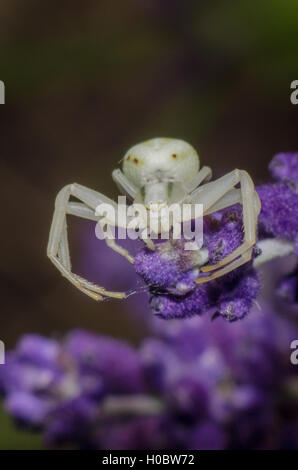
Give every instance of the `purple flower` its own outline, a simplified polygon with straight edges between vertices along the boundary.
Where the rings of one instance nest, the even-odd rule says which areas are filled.
[[[232,284],[232,289],[222,293],[218,305],[218,313],[223,316],[226,320],[231,321],[237,320],[243,318],[250,310],[260,290],[260,283],[258,273],[252,269],[247,269],[241,278],[240,276],[234,286]]]
[[[142,371],[139,357],[133,349],[127,344],[114,339],[96,335],[85,331],[77,330],[73,330],[67,337],[64,347],[64,351],[75,361],[76,365],[83,375],[88,377],[100,377],[102,382],[102,388],[107,393],[125,393],[134,392],[142,390]]]
[[[15,351],[7,354],[6,363],[1,369],[0,382],[0,389],[7,393],[22,390],[28,392],[36,392],[41,393],[59,380],[63,374],[59,364],[60,347],[59,343],[41,336],[40,335],[25,335],[19,342]]]
[[[298,192],[285,183],[276,183],[272,184],[268,184],[257,187],[257,191],[259,195],[262,205],[261,212],[259,216],[259,223],[260,231],[263,237],[272,236],[296,242],[298,230],[297,224],[298,216]]]
[[[298,182],[298,153],[291,153],[280,153],[274,156],[271,162],[270,161],[269,169],[274,179],[284,182],[289,182],[297,184]]]
[[[101,426],[98,426],[95,438],[95,447],[105,450],[109,449],[112,450],[143,450],[148,449],[152,450],[167,449],[171,448],[162,416],[136,416],[136,417],[119,420],[111,420],[103,421]]]
[[[147,284],[157,289],[164,289],[176,295],[182,295],[193,290],[195,286],[194,282],[197,277],[199,272],[196,266],[198,260],[199,253],[195,253],[191,251],[184,250],[184,241],[178,240],[173,247],[171,242],[159,243],[156,251],[151,251],[147,249],[143,249],[136,255],[134,264],[136,271],[143,279]]]
[[[273,237],[277,239],[289,241],[293,243],[293,252],[298,256],[298,153],[280,153],[273,158],[269,166],[272,176],[279,182],[272,184],[268,184],[257,187],[257,190],[261,200],[262,207],[259,219],[260,238]],[[276,291],[279,297],[288,303],[297,304],[297,267],[292,273],[288,274],[285,278],[280,280]]]
[[[277,288],[277,294],[284,300],[288,303],[294,304],[298,305],[298,268],[296,268],[293,272],[280,281]]]
[[[224,430],[215,422],[210,421],[206,421],[199,424],[194,430],[190,438],[190,450],[220,450],[225,448],[225,444],[226,438]]]
[[[46,442],[53,444],[80,442],[81,446],[85,441],[87,446],[88,444],[89,434],[96,416],[98,408],[98,404],[85,396],[81,396],[75,398],[57,403],[48,413],[46,417],[45,438]]]
[[[24,391],[14,391],[9,395],[5,401],[4,405],[7,412],[12,415],[17,422],[21,425],[34,428],[38,428],[42,427],[45,419],[51,408],[51,402],[46,400],[31,393]]]
[[[89,428],[94,417],[94,413],[99,407],[104,397],[108,394],[118,394],[141,393],[143,386],[143,372],[140,358],[135,350],[123,342],[78,330],[74,330],[62,343],[36,335],[24,336],[19,342],[14,352],[8,354],[7,363],[0,369],[0,379],[1,389],[5,396],[4,406],[15,419],[30,426],[44,426],[47,439],[56,442],[66,440],[77,439],[77,432],[84,434],[84,428]]]
[[[167,319],[180,318],[186,318],[195,315],[199,315],[211,308],[211,304],[210,299],[213,295],[213,289],[209,286],[196,287],[191,293],[190,293],[183,297],[170,295],[166,293],[160,294],[153,292],[150,303],[151,308],[155,314],[161,318]]]
[[[150,302],[151,308],[155,314],[164,319],[181,318],[190,317],[194,315],[201,315],[209,311],[217,312],[227,320],[232,321],[242,318],[247,314],[259,292],[260,286],[259,278],[255,270],[252,269],[250,264],[222,278],[197,286],[194,282],[195,275],[190,278],[190,271],[180,271],[177,265],[166,264],[166,272],[173,271],[173,275],[168,274],[164,279],[171,279],[171,281],[179,276],[179,280],[178,287],[182,284],[187,285],[189,292],[184,295],[173,295],[174,287],[172,281],[168,289],[163,284],[163,291],[159,292],[154,289],[151,283],[151,290],[152,294]],[[150,275],[156,280],[154,273],[157,264],[162,273],[159,250],[156,250],[151,258],[151,253],[146,252],[147,261],[142,255],[142,267],[148,266],[148,272],[147,281]],[[159,278],[164,275],[159,273]]]
[[[291,339],[298,337],[298,326],[281,317],[264,305],[261,312],[254,308],[246,321],[230,324],[215,320],[211,322],[209,316],[165,322],[155,319],[155,336],[147,338],[137,350],[121,342],[76,330],[57,344],[59,352],[38,371],[58,368],[60,374],[55,379],[42,384],[38,379],[27,381],[12,381],[8,387],[7,368],[18,363],[18,375],[39,360],[38,355],[21,360],[18,347],[10,356],[10,363],[0,370],[5,398],[5,408],[20,424],[42,428],[47,443],[58,445],[65,443],[80,448],[113,449],[189,449],[252,448],[290,448],[295,440],[289,435],[287,441],[280,423],[284,416],[288,416],[285,428],[295,430],[295,421],[298,413],[296,401],[292,399],[296,379],[289,361]],[[38,343],[42,346],[42,337],[37,337]]]
[[[260,198],[262,206],[259,218],[260,231],[262,236],[272,236],[292,241],[297,244],[298,230],[298,189],[297,185],[298,181],[298,153],[280,153],[273,158],[269,166],[272,175],[279,182],[275,183],[262,185],[256,188]]]
[[[174,412],[180,414],[187,415],[192,419],[201,418],[208,415],[210,391],[208,385],[203,381],[203,376],[199,377],[197,373],[193,378],[189,373],[181,374],[172,380],[172,385],[168,388],[166,396],[168,406],[175,410]]]
[[[215,264],[228,255],[242,243],[243,237],[243,230],[242,211],[239,205],[237,205],[232,208],[229,208],[223,211],[216,219],[217,225],[213,222],[210,226],[210,220],[205,223],[204,233],[207,243],[209,257],[209,261],[211,264]],[[209,219],[215,217],[209,216]]]
[[[54,340],[50,339],[45,339],[44,337],[37,335],[30,334],[23,336],[18,344],[18,357],[24,361],[34,362],[36,365],[45,366],[50,366],[58,360],[60,352],[60,346],[58,342]]]

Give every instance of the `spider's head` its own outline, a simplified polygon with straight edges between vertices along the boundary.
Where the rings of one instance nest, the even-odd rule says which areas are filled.
[[[123,171],[127,178],[136,186],[141,188],[149,184],[161,182],[186,182],[192,179],[199,169],[199,158],[197,153],[191,145],[182,140],[167,138],[154,138],[134,146],[127,151],[124,157],[123,164]]]

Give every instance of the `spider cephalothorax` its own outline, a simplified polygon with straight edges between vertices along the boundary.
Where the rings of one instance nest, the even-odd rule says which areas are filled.
[[[171,204],[202,204],[204,216],[238,203],[243,205],[243,240],[241,245],[217,264],[200,267],[200,272],[209,274],[197,278],[196,283],[206,282],[219,277],[237,268],[251,259],[253,246],[256,241],[256,231],[260,202],[251,179],[246,171],[236,169],[215,181],[209,182],[212,175],[211,169],[205,166],[200,169],[198,155],[193,147],[182,140],[165,138],[155,138],[133,146],[123,157],[123,171],[117,169],[113,171],[112,176],[121,193],[129,198],[133,203],[142,205],[148,209],[157,206],[160,222],[159,227],[163,227],[163,208]],[[124,298],[126,294],[122,292],[111,292],[84,279],[72,272],[68,246],[66,215],[70,214],[97,221],[105,226],[108,221],[95,210],[102,204],[108,204],[117,213],[119,208],[117,203],[102,194],[75,183],[64,187],[57,195],[47,252],[50,259],[65,277],[80,290],[96,300],[100,300],[104,297]],[[106,240],[107,245],[133,263],[134,259],[126,250],[116,243],[115,239],[109,236]],[[147,237],[142,237],[149,249],[156,249],[153,241]],[[69,201],[71,196],[76,197],[80,202]]]

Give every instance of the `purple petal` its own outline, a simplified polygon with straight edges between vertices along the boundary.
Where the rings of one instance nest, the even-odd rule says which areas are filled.
[[[136,255],[134,265],[137,272],[149,286],[155,287],[161,289],[165,289],[177,295],[182,295],[195,288],[194,280],[198,277],[198,270],[193,268],[197,263],[197,259],[198,253],[190,250],[184,250],[184,241],[178,240],[174,247],[170,242],[159,243],[155,251],[151,251],[146,248],[142,250]]]
[[[142,373],[140,360],[135,350],[126,343],[110,338],[97,335],[80,330],[75,330],[69,334],[66,340],[65,347],[66,352],[77,362],[79,368],[89,372],[98,373],[102,378],[106,391],[119,393],[128,392],[136,392],[142,388]]]
[[[270,161],[269,169],[272,175],[276,180],[281,181],[296,183],[298,183],[298,153],[292,153],[280,153],[274,156],[271,162]]]
[[[298,304],[298,270],[297,268],[294,272],[287,276],[281,281],[280,282],[277,288],[277,294],[284,300],[290,303],[294,304]]]
[[[12,417],[22,424],[26,424],[28,426],[38,427],[43,425],[46,417],[48,413],[51,408],[51,403],[43,398],[38,397],[26,392],[20,391],[11,393],[5,401],[4,404],[5,409],[12,415]]]
[[[259,217],[259,225],[262,232],[269,235],[293,241],[297,240],[298,226],[298,193],[291,189],[288,185],[281,183],[276,183],[274,184],[268,184],[257,187],[256,189],[259,195],[262,205]]]
[[[219,450],[225,448],[225,435],[222,429],[217,424],[210,421],[205,421],[198,425],[193,432],[191,439],[190,445],[189,449],[196,450]]]
[[[96,414],[97,409],[97,405],[84,397],[79,397],[57,405],[47,417],[46,440],[51,443],[61,443],[73,440],[74,439],[80,439],[83,441],[87,437],[87,433]]]
[[[16,351],[18,356],[20,360],[27,361],[40,365],[45,366],[50,366],[54,365],[57,361],[60,353],[60,346],[57,341],[52,340],[39,335],[33,334],[29,334],[23,336],[17,345]]]

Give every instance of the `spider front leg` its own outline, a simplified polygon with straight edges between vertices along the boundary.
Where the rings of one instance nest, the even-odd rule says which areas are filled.
[[[103,232],[105,235],[105,241],[108,247],[109,247],[119,254],[126,258],[129,262],[133,264],[134,262],[134,256],[130,255],[128,251],[117,243],[114,237],[110,226],[105,219],[101,219],[103,220],[99,220],[99,223]]]
[[[252,248],[250,248],[243,254],[231,263],[220,269],[206,276],[200,277],[195,280],[196,283],[199,284],[205,283],[220,277],[236,269],[249,261],[250,261],[252,254]],[[203,268],[201,268],[201,271],[203,271]]]
[[[98,286],[75,274],[71,270],[71,263],[69,254],[67,230],[66,215],[70,214],[96,221],[99,220],[94,211],[97,206],[102,203],[108,203],[114,206],[117,211],[117,204],[113,201],[97,192],[77,184],[72,184],[64,187],[58,194],[55,204],[55,209],[52,221],[47,251],[48,256],[64,277],[65,277],[77,288],[95,300],[101,300],[105,297],[112,297],[120,299],[126,297],[126,293],[122,292],[111,292],[102,287]],[[68,202],[71,195],[82,201],[83,203]]]
[[[243,221],[244,235],[242,244],[226,257],[219,261],[216,265],[212,265],[202,268],[202,272],[212,271],[226,265],[249,250],[256,242],[257,221],[260,210],[260,202],[257,194],[254,189],[254,185],[248,173],[240,170],[240,181],[241,201],[243,208]]]
[[[112,171],[112,177],[117,186],[121,193],[127,196],[132,200],[134,200],[137,194],[138,190],[132,182],[128,180],[128,179],[119,168]]]
[[[252,251],[250,248],[256,243],[256,234],[257,220],[260,209],[260,202],[252,181],[248,174],[244,171],[240,170],[234,170],[234,171],[214,182],[203,186],[194,199],[204,205],[204,215],[241,202],[243,206],[243,214],[244,236],[243,243],[230,254],[216,264],[210,266],[202,267],[200,271],[204,272],[219,270],[214,275],[201,278],[197,282],[207,282],[207,281],[223,275],[250,260]],[[241,184],[240,190],[233,189],[237,183]],[[232,263],[224,269],[218,269],[229,263]],[[240,256],[240,258],[233,263],[230,262],[234,260]]]
[[[185,188],[188,193],[193,193],[194,190],[204,181],[208,181],[211,179],[212,175],[212,171],[210,167],[204,166],[199,171],[194,178],[190,181],[184,184]]]

